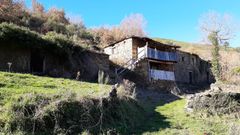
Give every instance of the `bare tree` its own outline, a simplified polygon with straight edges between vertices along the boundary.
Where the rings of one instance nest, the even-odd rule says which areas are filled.
[[[92,31],[93,35],[95,35],[95,40],[96,38],[97,42],[103,46],[110,44],[114,42],[122,39],[127,37],[134,36],[146,36],[145,28],[146,24],[146,22],[142,14],[131,14],[123,19],[119,25],[111,26],[103,26],[96,28],[95,27]]]
[[[233,23],[233,19],[230,15],[226,14],[222,15],[215,12],[210,12],[205,14],[200,18],[199,23],[199,27],[202,33],[203,38],[204,40],[209,42],[213,45],[212,54],[212,71],[215,76],[216,80],[218,81],[223,79],[223,73],[220,62],[220,53],[219,53],[221,44],[222,45],[225,46],[225,47],[229,45],[229,40],[233,38],[235,33],[236,28],[237,28],[234,22]]]
[[[209,12],[202,15],[199,21],[199,27],[202,34],[204,40],[209,42],[208,36],[212,33],[214,33],[218,34],[216,35],[220,45],[223,45],[235,36],[235,33],[237,29],[237,26],[232,16],[228,14],[224,14],[222,15],[216,12],[212,11]]]
[[[122,34],[123,32],[123,37],[126,36],[124,37],[135,36],[145,36],[146,34],[145,30],[146,22],[142,14],[132,14],[124,18],[120,24],[119,28],[121,32]]]
[[[44,14],[44,10],[45,10],[43,5],[38,2],[36,1],[38,0],[32,0],[32,9],[33,13],[38,14],[36,15],[42,16]]]

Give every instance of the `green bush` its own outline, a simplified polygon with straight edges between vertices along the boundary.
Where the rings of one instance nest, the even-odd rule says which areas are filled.
[[[42,35],[28,29],[24,27],[21,27],[11,23],[1,23],[0,26],[0,39],[1,45],[5,45],[9,43],[15,46],[16,47],[31,48],[35,48],[47,50],[51,52],[53,52],[57,54],[68,53],[75,50],[76,49],[82,49],[82,47],[78,45],[76,45],[64,35],[62,34],[58,34],[54,32],[50,32],[45,35]]]
[[[24,27],[20,27],[14,24],[10,23],[1,23],[0,26],[0,42],[7,42],[16,43],[20,46],[29,47],[40,47],[42,45],[47,44],[46,41],[44,41],[38,33],[31,31],[28,29]],[[2,44],[0,45],[4,45],[6,44]]]

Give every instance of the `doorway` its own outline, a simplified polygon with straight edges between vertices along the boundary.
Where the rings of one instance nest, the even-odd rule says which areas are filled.
[[[189,84],[192,84],[193,83],[193,79],[192,72],[189,72]]]
[[[210,83],[210,76],[208,71],[207,74],[207,83]]]
[[[43,73],[44,67],[44,58],[40,53],[36,51],[32,51],[31,54],[30,68],[32,73]]]

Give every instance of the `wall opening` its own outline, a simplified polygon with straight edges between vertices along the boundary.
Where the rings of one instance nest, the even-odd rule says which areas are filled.
[[[185,60],[185,57],[182,57],[182,62],[186,61]]]
[[[30,68],[32,73],[43,73],[44,67],[44,58],[40,53],[36,51],[32,51],[31,54]]]
[[[207,83],[210,83],[210,76],[208,71],[207,74]]]
[[[189,72],[189,84],[192,84],[193,83],[193,79],[192,72]]]

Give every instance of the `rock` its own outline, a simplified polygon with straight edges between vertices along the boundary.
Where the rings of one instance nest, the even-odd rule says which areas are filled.
[[[212,89],[209,91],[214,92],[221,92],[222,90],[220,87],[215,84],[211,84],[210,88]]]
[[[240,93],[233,93],[227,92],[229,93],[223,92],[205,92],[207,93],[202,93],[188,98],[186,109],[191,111],[191,109],[195,111],[205,111],[209,113],[210,114],[226,114],[235,113],[239,113],[240,109],[240,103],[239,105],[240,99]]]
[[[126,79],[124,79],[122,83],[125,91],[126,91],[131,95],[134,91],[136,88],[136,84],[135,83],[130,81]]]

